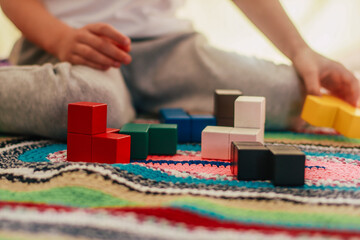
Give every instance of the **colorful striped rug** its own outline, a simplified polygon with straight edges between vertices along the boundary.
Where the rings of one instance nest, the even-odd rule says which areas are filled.
[[[360,140],[349,139],[335,135],[282,132],[280,133],[266,133],[266,144],[285,144],[297,146],[306,154],[306,184],[302,187],[274,187],[269,181],[237,181],[230,173],[230,163],[226,161],[206,160],[200,157],[200,145],[192,144],[178,145],[178,153],[174,156],[150,156],[147,160],[137,161],[124,165],[113,165],[86,163],[72,163],[66,161],[66,145],[44,139],[0,136],[0,239],[207,239],[350,239],[360,239]]]

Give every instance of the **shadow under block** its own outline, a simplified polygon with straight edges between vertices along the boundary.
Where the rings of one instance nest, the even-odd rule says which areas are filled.
[[[149,132],[150,124],[143,124],[129,123],[124,125],[121,129],[119,133],[121,134],[130,135],[131,137],[131,158],[134,159],[146,159],[149,153]]]
[[[259,142],[263,144],[264,142],[264,129],[250,128],[233,128],[230,133],[230,140],[229,138],[230,146],[233,141],[245,142]]]
[[[265,121],[265,97],[245,96],[240,96],[235,100],[234,115],[234,128],[255,128],[264,129]]]
[[[177,139],[178,141],[177,132],[178,132],[176,124],[151,124],[149,130],[149,154],[164,155],[172,155],[176,154],[177,150]]]
[[[115,133],[106,133],[102,134],[94,135],[92,141],[92,162],[113,164],[118,163],[130,163],[130,153],[131,137],[128,135],[119,134]]]
[[[232,123],[232,124],[228,125],[232,127],[234,126],[233,122],[234,116],[234,103],[237,98],[243,94],[240,90],[232,89],[216,89],[214,93],[214,114],[217,120],[218,119],[231,119]],[[222,123],[221,120],[220,123]]]
[[[91,135],[72,133],[68,133],[67,136],[67,160],[73,162],[92,162],[92,137]]]
[[[272,169],[269,149],[262,144],[257,142],[232,142],[231,167],[232,173],[237,176],[237,180],[270,180],[272,175]]]
[[[177,108],[165,108],[160,110],[160,116],[161,120],[163,123],[172,124],[177,124],[178,132],[178,142],[182,143],[191,142],[191,120],[189,116],[183,109]]]
[[[230,155],[229,144],[230,133],[233,128],[229,127],[217,126],[208,126],[202,131],[201,148],[201,154],[202,158],[217,159],[222,159],[226,160],[230,159]]]
[[[305,101],[302,112],[301,117],[310,124],[315,126],[322,127],[328,127],[333,128],[343,135],[347,137],[354,138],[360,138],[360,108],[356,108],[338,98],[331,96],[327,95],[321,96],[314,96],[308,95]]]
[[[266,146],[270,151],[270,155],[272,167],[273,167],[272,172],[272,183],[276,186],[299,186],[304,185],[305,169],[305,154],[296,148],[292,146],[274,145],[276,146]]]
[[[75,103],[70,103],[68,106],[68,132],[74,133],[85,134],[98,134],[106,132],[107,118],[107,105],[102,103],[82,102]]]
[[[205,127],[210,126],[216,126],[216,118],[212,115],[190,115],[191,121],[191,138],[192,142],[196,142],[197,143],[201,142],[201,134]]]

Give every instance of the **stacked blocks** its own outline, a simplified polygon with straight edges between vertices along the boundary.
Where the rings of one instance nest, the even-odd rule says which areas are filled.
[[[242,92],[238,90],[232,89],[216,89],[214,95],[214,114],[216,118],[218,127],[219,126],[228,126],[233,127],[234,125],[234,103],[237,98],[242,95]]]
[[[130,136],[118,134],[114,133],[120,131],[117,129],[106,129],[107,113],[107,105],[101,103],[79,102],[77,103],[72,103],[68,105],[68,128],[67,151],[67,157],[68,161],[82,162],[115,163],[130,163]]]
[[[305,161],[305,154],[293,146],[269,146],[265,147],[264,145],[258,143],[240,142],[232,142],[231,172],[240,180],[271,180],[275,186],[299,186],[304,185]]]
[[[328,127],[333,128],[343,135],[347,137],[354,138],[360,138],[360,108],[356,108],[338,98],[332,96],[326,95],[320,97],[308,95],[306,98],[303,108],[301,116],[304,120],[311,124],[315,126],[322,127]]]
[[[225,127],[221,126],[207,127],[202,131],[202,148],[201,153],[203,158],[221,159],[228,160],[231,158],[231,145],[233,141],[250,142],[255,142],[264,143],[265,112],[265,97],[259,97],[239,96],[234,103],[234,127]]]
[[[190,115],[186,113],[183,109],[179,108],[165,108],[160,110],[160,120],[165,123],[172,124],[177,124],[178,132],[178,140],[180,143],[193,142],[201,142],[201,133],[203,129],[207,126],[216,126],[216,120],[214,116],[210,115]]]
[[[131,144],[131,158],[136,159],[146,159],[149,154],[164,155],[172,155],[176,154],[177,148],[177,136],[178,130],[176,124],[144,124],[128,123],[121,128],[120,133],[130,135],[132,139]]]

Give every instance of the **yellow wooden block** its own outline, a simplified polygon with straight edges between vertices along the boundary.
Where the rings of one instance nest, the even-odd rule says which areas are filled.
[[[305,101],[301,117],[306,121],[311,124],[315,126],[326,127],[331,127],[340,133],[347,137],[354,138],[360,138],[360,109],[356,108],[344,101],[338,98],[331,96],[325,95],[321,97],[308,95]]]
[[[312,125],[320,127],[333,127],[335,118],[338,110],[338,106],[334,104],[334,103],[333,99],[329,98],[318,97],[316,96],[308,95],[306,98],[303,108],[301,116],[302,118],[303,119]]]

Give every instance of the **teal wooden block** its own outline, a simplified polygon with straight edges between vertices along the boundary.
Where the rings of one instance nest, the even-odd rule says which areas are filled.
[[[123,126],[120,131],[121,134],[131,135],[131,154],[130,158],[133,159],[146,159],[149,153],[149,132],[150,124],[144,124],[128,123]]]
[[[172,155],[176,154],[177,148],[177,142],[178,138],[177,133],[177,125],[175,124],[151,124],[149,130],[149,154],[164,155]]]

